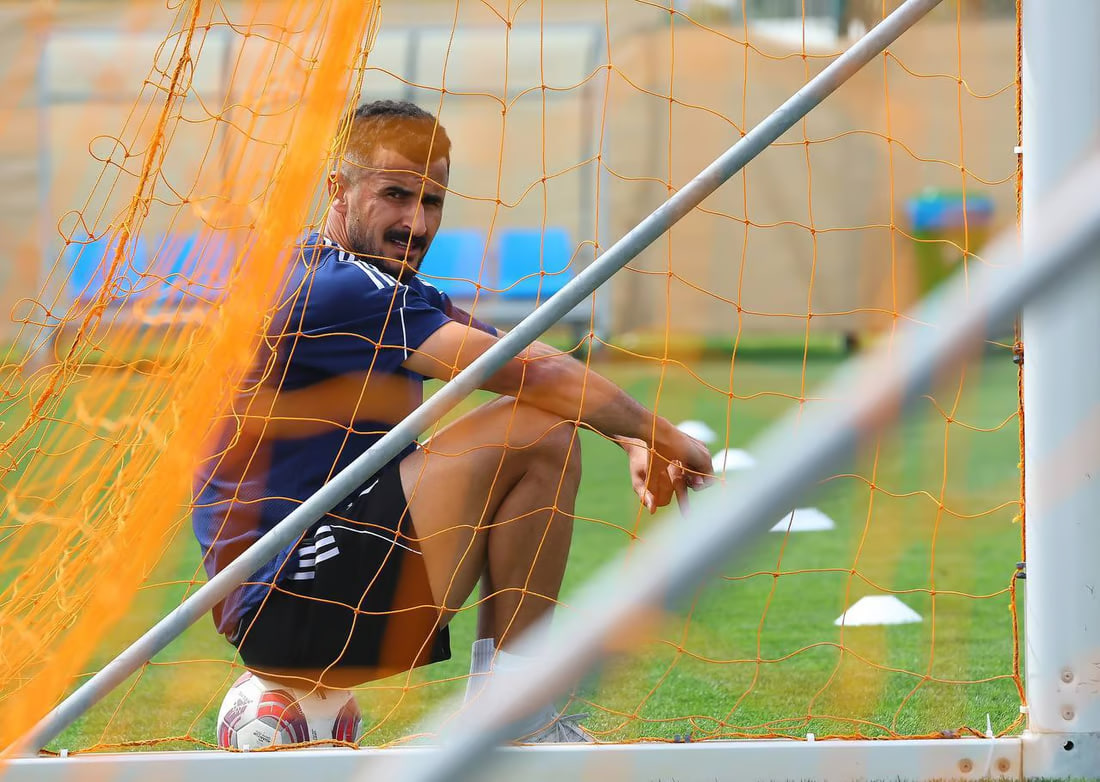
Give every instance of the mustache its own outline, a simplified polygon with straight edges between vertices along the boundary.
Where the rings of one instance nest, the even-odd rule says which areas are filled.
[[[424,235],[414,236],[408,233],[397,231],[389,231],[384,234],[384,239],[389,242],[393,242],[406,244],[412,249],[422,250],[426,247],[427,241]]]

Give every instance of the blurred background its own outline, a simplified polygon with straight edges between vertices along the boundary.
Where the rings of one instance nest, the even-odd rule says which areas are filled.
[[[409,98],[437,114],[456,144],[444,229],[424,272],[491,318],[516,319],[575,273],[783,101],[897,3],[878,0],[715,0],[506,3],[407,0],[382,6],[381,25],[363,75],[362,98]],[[785,335],[854,338],[882,329],[966,254],[977,252],[988,230],[1015,222],[1015,5],[1007,0],[946,3],[769,150],[636,261],[573,321],[611,343],[633,346],[664,339],[671,323],[677,341],[695,346]],[[86,253],[76,273],[71,249],[62,270],[53,270],[68,237],[99,234],[126,210],[151,122],[139,123],[161,96],[149,84],[166,69],[179,38],[164,38],[175,13],[158,3],[105,0],[0,3],[3,203],[0,217],[0,340],[13,340],[21,322],[46,320],[85,290],[103,253]],[[160,202],[180,209],[150,209],[141,232],[150,245],[191,233],[198,224],[220,227],[249,224],[262,200],[262,187],[230,195],[216,182],[247,149],[252,180],[277,161],[276,142],[265,156],[254,141],[281,121],[277,109],[260,120],[234,105],[244,75],[270,54],[262,4],[218,2],[212,18],[251,19],[256,36],[224,24],[207,27],[159,178]],[[269,84],[264,99],[273,107],[281,98]]]

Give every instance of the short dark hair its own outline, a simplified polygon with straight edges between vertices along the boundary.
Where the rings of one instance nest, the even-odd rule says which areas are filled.
[[[340,167],[347,177],[354,169],[363,170],[373,152],[379,148],[389,148],[418,163],[428,164],[440,159],[450,163],[451,141],[436,116],[409,101],[377,100],[361,104],[340,126],[347,129],[347,141]]]

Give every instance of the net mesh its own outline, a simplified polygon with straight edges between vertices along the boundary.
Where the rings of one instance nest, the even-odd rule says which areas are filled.
[[[315,413],[286,414],[248,386],[247,371],[263,354],[291,243],[326,215],[325,174],[339,148],[338,117],[362,98],[410,99],[439,116],[454,143],[443,227],[421,273],[481,320],[510,327],[830,62],[849,40],[895,7],[895,2],[849,3],[841,20],[810,3],[562,3],[483,2],[357,3],[222,2],[175,4],[63,2],[7,12],[20,44],[5,47],[6,166],[37,183],[38,202],[5,200],[7,344],[0,376],[0,472],[5,500],[0,551],[0,745],[8,746],[54,704],[206,580],[189,525],[193,474],[218,427],[310,423]],[[981,262],[980,244],[991,229],[1014,223],[1017,199],[1017,19],[990,2],[983,7],[946,2],[572,313],[547,338],[666,418],[705,424],[720,472],[751,460],[751,439],[784,413],[852,401],[816,397],[813,389],[860,343],[888,341],[913,301],[947,274]],[[995,335],[964,369],[944,376],[890,435],[867,444],[751,551],[731,564],[574,696],[600,742],[789,736],[943,737],[1016,731],[1023,698],[1017,650],[1016,563],[1021,556],[1019,448],[1021,418],[1012,335]],[[203,619],[50,746],[79,750],[213,746],[217,705],[243,667],[234,649]],[[633,495],[619,446],[587,431],[578,503],[548,502],[574,520],[573,546],[557,611],[569,612],[569,592],[609,558],[644,541],[652,521]],[[412,742],[424,713],[465,687],[477,596],[451,622],[455,659],[357,686],[364,746]],[[893,598],[918,621],[859,625],[854,607],[862,597]],[[832,529],[801,533],[813,520]]]

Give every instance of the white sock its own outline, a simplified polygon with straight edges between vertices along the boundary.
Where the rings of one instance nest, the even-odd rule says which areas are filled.
[[[493,638],[483,638],[475,641],[472,646],[471,652],[470,675],[467,681],[467,686],[464,700],[467,704],[477,697],[487,685],[496,649]]]
[[[558,717],[558,712],[551,703],[544,707],[520,723],[516,725],[515,733],[518,738],[539,730],[549,725]],[[497,650],[493,673],[506,676],[517,671],[527,671],[536,658],[513,654],[502,650]]]
[[[501,650],[497,650],[496,659],[493,669],[501,671],[521,671],[527,668],[534,662],[536,658],[516,654]]]

